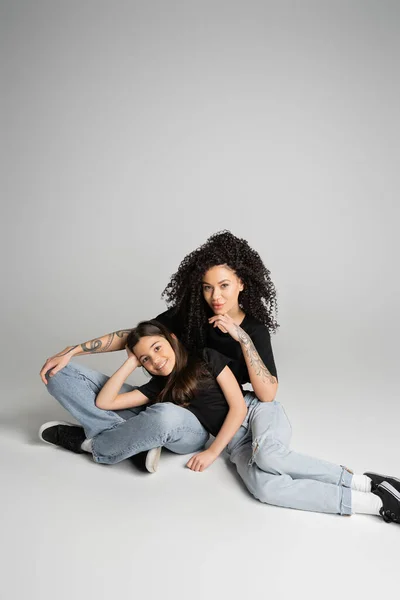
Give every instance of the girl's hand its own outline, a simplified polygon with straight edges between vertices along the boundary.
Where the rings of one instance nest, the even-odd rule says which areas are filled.
[[[235,341],[239,342],[239,333],[240,327],[234,323],[233,319],[228,315],[215,315],[208,320],[211,325],[212,323],[214,327],[218,327],[221,331],[225,333],[229,333]]]
[[[190,469],[194,471],[201,472],[203,471],[214,462],[217,457],[217,455],[210,450],[206,450],[202,452],[193,456],[188,462],[186,466]]]
[[[141,364],[133,352],[126,346],[125,345],[125,349],[127,353],[128,360],[134,368],[140,367],[142,365]]]

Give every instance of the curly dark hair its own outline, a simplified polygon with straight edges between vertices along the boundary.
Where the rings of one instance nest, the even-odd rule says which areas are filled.
[[[239,305],[245,313],[252,316],[267,326],[270,332],[275,333],[279,326],[276,320],[277,312],[277,299],[275,287],[270,277],[270,272],[265,266],[258,253],[250,247],[246,240],[237,237],[227,230],[223,230],[210,236],[205,243],[189,254],[182,260],[177,271],[172,276],[162,295],[166,302],[168,307],[173,308],[173,313],[183,325],[181,338],[187,349],[199,349],[205,346],[207,321],[211,311],[203,298],[202,287],[202,279],[207,270],[214,266],[225,265],[232,269],[244,284],[244,289],[239,295]]]

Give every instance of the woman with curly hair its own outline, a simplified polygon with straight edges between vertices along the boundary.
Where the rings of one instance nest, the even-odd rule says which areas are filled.
[[[171,308],[157,317],[158,321],[171,330],[192,353],[207,347],[218,351],[230,359],[229,366],[240,384],[250,382],[255,392],[244,395],[248,410],[247,417],[227,448],[230,458],[250,492],[261,501],[279,506],[347,515],[357,512],[380,514],[387,520],[400,520],[400,484],[398,480],[374,474],[354,475],[346,468],[294,452],[289,449],[291,427],[283,407],[274,400],[278,385],[277,376],[270,340],[270,331],[276,331],[276,292],[269,273],[258,254],[244,241],[225,231],[211,236],[204,245],[185,257],[163,294]],[[147,408],[134,406],[130,415],[119,411],[102,410],[95,406],[96,396],[106,382],[105,376],[66,365],[72,355],[86,352],[119,350],[124,347],[129,330],[117,332],[65,350],[45,363],[41,373],[44,380],[47,372],[49,390],[82,424],[86,430],[66,424],[49,423],[42,426],[40,435],[45,441],[80,452],[91,451],[96,462],[112,463],[157,446],[164,446],[178,453],[197,452],[204,444],[208,433],[200,423],[196,424],[191,412],[169,402],[157,403]],[[214,461],[212,453],[207,450],[197,455],[196,470],[201,471]],[[121,386],[122,393],[131,389]]]
[[[163,293],[171,308],[157,316],[157,320],[174,332],[192,352],[207,346],[231,358],[230,366],[240,384],[251,382],[260,400],[270,401],[274,398],[278,384],[269,331],[276,331],[276,292],[268,271],[257,253],[244,241],[226,230],[213,235],[201,246],[185,257]],[[208,435],[200,423],[195,421],[184,411],[168,402],[151,406],[145,410],[141,407],[114,411],[103,411],[95,406],[95,398],[108,379],[106,375],[80,365],[69,364],[70,359],[76,355],[124,350],[130,329],[125,329],[67,348],[47,360],[41,371],[41,376],[49,392],[83,425],[88,439],[93,438],[93,453],[95,461],[110,464],[136,455],[135,463],[153,472],[157,469],[161,445],[174,452],[185,454],[198,451],[207,441]],[[228,322],[240,325],[241,340],[239,344],[223,326]],[[140,413],[140,421],[134,418]]]

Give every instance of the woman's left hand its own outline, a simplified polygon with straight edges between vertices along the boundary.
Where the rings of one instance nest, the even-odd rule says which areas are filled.
[[[229,333],[235,341],[239,342],[239,331],[240,327],[234,323],[233,319],[228,315],[215,315],[208,320],[214,327],[218,327],[221,331],[225,333]]]
[[[193,471],[201,472],[203,471],[214,462],[217,457],[218,456],[208,449],[202,452],[193,456],[188,462],[186,466]]]

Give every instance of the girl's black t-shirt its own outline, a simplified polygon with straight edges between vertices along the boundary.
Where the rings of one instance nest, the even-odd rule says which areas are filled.
[[[224,395],[216,379],[225,367],[230,365],[231,360],[213,349],[205,348],[201,354],[201,357],[206,364],[211,375],[209,379],[200,381],[194,397],[186,408],[193,413],[208,432],[215,436],[217,435],[228,413],[229,407]],[[167,377],[155,376],[149,380],[149,382],[138,388],[150,401],[156,402],[159,395],[165,385]]]
[[[212,324],[206,324],[206,347],[213,349],[231,359],[229,365],[240,385],[250,383],[250,379],[247,367],[240,344],[231,337],[229,333],[224,333],[217,327],[214,328]],[[246,314],[240,326],[251,338],[258,353],[261,359],[268,370],[273,376],[277,377],[277,373],[271,343],[270,334],[268,328],[262,323],[253,317]],[[183,327],[178,316],[174,314],[174,310],[170,309],[156,316],[156,320],[165,326],[179,338],[181,337]]]

